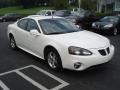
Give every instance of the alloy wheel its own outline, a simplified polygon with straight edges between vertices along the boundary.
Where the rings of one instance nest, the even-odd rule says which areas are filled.
[[[56,54],[52,51],[48,53],[48,57],[47,58],[49,66],[53,69],[56,69],[58,67],[58,63],[57,59],[58,59]]]

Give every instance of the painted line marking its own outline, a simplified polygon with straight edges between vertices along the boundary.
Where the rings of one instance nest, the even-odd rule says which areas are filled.
[[[61,83],[60,85],[55,87],[49,90],[58,90],[64,87],[69,85],[70,84],[57,77],[46,71],[37,67],[33,65],[30,66],[41,72],[52,78],[57,81]]]
[[[11,90],[3,83],[0,79],[0,85],[3,90]]]
[[[40,89],[44,90],[48,90],[48,89],[36,82],[24,74],[19,71],[16,71],[17,75],[18,74],[26,80],[30,82],[32,84]]]
[[[69,85],[70,84],[66,82],[52,74],[38,67],[33,65],[29,65],[29,66],[24,67],[10,71],[3,73],[0,74],[0,76],[2,76],[12,73],[16,73],[29,82],[35,86],[42,90],[58,90],[65,87]],[[42,85],[37,82],[33,80],[29,77],[23,73],[19,71],[22,70],[29,68],[31,67],[39,71],[40,72],[41,72],[55,80],[61,83],[60,85],[53,87],[55,88],[49,89],[48,89]],[[2,80],[0,83],[2,88],[5,87],[3,88],[8,88],[2,83],[1,85]],[[10,90],[9,87],[8,89],[4,89],[6,90]]]
[[[31,67],[31,65],[28,66],[27,66],[20,68],[16,69],[3,73],[0,74],[0,76],[6,75],[12,73],[16,72],[17,71],[25,69]]]

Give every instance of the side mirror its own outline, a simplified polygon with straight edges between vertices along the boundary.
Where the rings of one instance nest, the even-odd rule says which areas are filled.
[[[39,36],[41,34],[37,31],[39,30],[34,29],[32,30],[30,30],[30,34],[34,36]]]

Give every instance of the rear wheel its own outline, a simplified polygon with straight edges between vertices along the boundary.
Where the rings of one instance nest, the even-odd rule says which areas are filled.
[[[112,33],[115,37],[118,33],[118,29],[116,28],[114,28]]]
[[[13,36],[10,36],[10,45],[13,50],[16,50],[17,48],[17,46],[15,40]]]
[[[6,19],[3,19],[3,22],[6,22]]]
[[[46,59],[49,66],[52,70],[58,71],[62,69],[62,64],[60,56],[56,50],[55,49],[51,49],[47,51],[46,55]]]

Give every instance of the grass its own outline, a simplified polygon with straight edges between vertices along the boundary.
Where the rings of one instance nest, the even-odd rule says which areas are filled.
[[[12,7],[0,8],[0,16],[1,16],[7,13],[18,13],[24,15],[24,16],[36,14],[38,11],[43,10],[50,9],[54,9],[54,7],[36,7],[25,9],[19,6],[16,6]],[[71,10],[76,7],[72,6],[69,8]]]
[[[0,15],[3,15],[7,13],[17,13],[25,15],[31,15],[35,14],[39,11],[43,9],[53,9],[53,7],[37,7],[25,9],[21,7],[8,7],[6,8],[1,8],[0,11]]]

